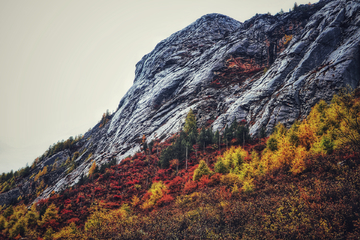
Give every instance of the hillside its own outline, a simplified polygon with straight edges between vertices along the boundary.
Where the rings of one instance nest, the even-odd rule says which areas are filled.
[[[198,128],[192,110],[188,113],[183,130],[162,143],[158,141],[147,143],[145,136],[142,151],[116,164],[116,159],[100,167],[93,161],[89,176],[82,176],[80,181],[74,186],[58,193],[53,192],[50,197],[33,204],[29,210],[26,205],[32,202],[31,198],[18,199],[17,203],[1,210],[0,225],[2,239],[26,237],[32,239],[152,239],[186,238],[237,239],[311,239],[356,239],[360,231],[359,207],[360,159],[360,89],[353,93],[341,93],[334,97],[330,105],[323,101],[315,105],[307,119],[293,124],[290,130],[279,124],[269,138],[250,140],[247,122],[235,122],[222,134]]]
[[[20,237],[52,239],[57,238],[93,238],[152,239],[159,236],[166,238],[287,238],[355,238],[359,232],[359,175],[360,118],[359,111],[360,49],[360,1],[325,0],[314,4],[301,5],[286,13],[257,15],[242,23],[221,14],[208,14],[162,41],[137,63],[134,84],[121,100],[115,113],[104,113],[98,124],[84,134],[54,144],[29,166],[0,175],[0,203],[1,207],[0,226],[3,239]]]
[[[30,175],[36,175],[46,167],[53,168],[55,160],[57,170],[46,176],[44,185],[37,200],[49,197],[52,191],[58,192],[77,183],[82,174],[87,175],[91,166],[91,160],[95,160],[98,165],[104,164],[114,157],[118,162],[140,150],[143,135],[150,141],[155,139],[164,140],[181,129],[187,114],[191,108],[196,116],[199,126],[207,126],[211,123],[213,131],[222,131],[236,119],[248,122],[251,137],[257,137],[263,129],[266,135],[270,134],[278,122],[288,127],[297,120],[305,118],[316,103],[321,99],[329,102],[334,94],[346,86],[354,88],[358,85],[360,77],[359,41],[359,1],[322,1],[311,5],[300,5],[293,11],[273,16],[266,14],[258,15],[243,23],[220,14],[208,14],[158,44],[153,51],[143,57],[136,66],[134,84],[120,102],[117,111],[113,114],[105,113],[100,122],[80,138],[57,143],[37,160]],[[10,195],[0,196],[0,203],[8,203],[12,199],[29,194],[36,194],[40,183],[28,178],[22,182],[14,183],[12,187],[23,186],[14,190]],[[30,191],[28,186],[32,181],[34,185]]]

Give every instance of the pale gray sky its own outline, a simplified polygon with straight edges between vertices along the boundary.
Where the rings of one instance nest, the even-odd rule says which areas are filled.
[[[158,42],[190,24],[203,15],[210,13],[222,13],[242,22],[259,13],[270,13],[275,14],[282,9],[286,11],[294,5],[293,0],[256,0],[252,1],[238,0],[135,0],[131,1],[117,0],[28,0],[0,0],[0,173],[21,168],[27,163],[31,164],[36,157],[41,155],[52,144],[60,140],[83,133],[96,124],[107,109],[114,111],[122,97],[131,86],[134,78],[135,65],[143,56],[151,51]],[[297,1],[298,5],[309,1]]]

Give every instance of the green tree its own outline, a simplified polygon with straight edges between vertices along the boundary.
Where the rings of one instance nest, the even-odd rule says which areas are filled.
[[[201,160],[198,166],[194,172],[193,176],[193,180],[195,181],[201,179],[202,176],[206,175],[210,175],[211,173],[210,169],[209,168],[204,160]]]
[[[263,126],[262,126],[259,133],[259,138],[265,138],[266,136],[266,128]]]
[[[13,238],[19,235],[24,236],[26,231],[26,223],[24,218],[22,217],[15,223],[11,229],[9,229],[9,234],[10,238]]]
[[[160,167],[164,169],[169,167],[170,166],[169,161],[173,159],[173,146],[170,146],[168,147],[161,152],[160,159]]]
[[[4,216],[2,215],[0,215],[0,230],[1,232],[4,228],[5,229],[6,220]]]
[[[345,146],[349,148],[354,151],[360,151],[360,99],[355,97],[355,91],[351,92],[345,89],[333,97],[331,106],[329,112],[333,112],[333,117],[336,122],[340,123],[340,126],[333,132],[337,135],[342,146]]]
[[[221,159],[217,161],[214,167],[214,171],[218,173],[222,173],[223,174],[228,173],[228,169],[227,168]]]
[[[198,144],[203,147],[204,152],[205,151],[206,137],[206,131],[205,127],[202,127],[202,128],[199,135],[198,136]]]
[[[213,138],[213,143],[220,144],[219,138],[220,140],[220,135],[219,130],[217,130],[214,135]]]
[[[55,205],[56,204],[53,204],[49,205],[42,217],[42,220],[38,223],[41,225],[43,225],[48,222],[52,220],[57,220],[58,218],[58,210]]]
[[[79,157],[80,153],[77,151],[73,154],[72,161],[74,161]]]
[[[49,227],[49,229],[48,227],[44,235],[44,239],[47,240],[52,240],[53,238],[53,234],[56,232],[51,228],[53,227]]]
[[[278,143],[276,138],[272,136],[272,138],[271,136],[267,142],[267,146],[271,151],[275,151],[278,150]]]
[[[151,155],[152,151],[154,144],[154,140],[152,140],[148,145],[148,148]]]
[[[32,228],[36,227],[38,219],[39,219],[39,215],[36,209],[36,204],[33,204],[30,210],[26,213],[25,218],[26,224],[28,228]]]
[[[296,10],[298,7],[298,6],[297,2],[295,2],[292,10]]]
[[[4,211],[3,216],[6,218],[10,217],[14,212],[13,206],[11,205]]]
[[[235,134],[235,136],[238,142],[239,143],[243,145],[246,143],[250,142],[251,136],[250,138],[249,129],[247,125],[241,125],[240,123],[240,125],[236,127]]]
[[[215,143],[213,141],[214,136],[211,125],[206,131],[206,135],[205,140],[206,144],[211,144]]]
[[[197,127],[196,118],[192,110],[191,108],[186,118],[185,121],[184,129],[185,133],[189,134],[190,132],[198,130],[197,129]]]

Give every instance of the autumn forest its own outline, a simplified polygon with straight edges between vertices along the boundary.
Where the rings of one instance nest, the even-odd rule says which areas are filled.
[[[221,131],[212,132],[209,121],[206,126],[198,127],[195,115],[190,111],[187,116],[182,130],[165,141],[155,140],[148,142],[145,135],[141,138],[142,150],[118,163],[114,159],[99,167],[94,161],[87,176],[83,175],[76,185],[58,193],[53,192],[49,198],[31,204],[34,199],[30,196],[19,199],[10,205],[1,207],[0,224],[0,239],[195,239],[357,239],[360,234],[360,153],[360,90],[353,92],[341,91],[329,104],[322,100],[315,105],[307,118],[296,122],[288,129],[279,124],[268,138],[263,130],[255,137],[249,135],[248,122],[238,119]],[[1,175],[1,186],[9,185],[5,192],[11,188],[11,182],[26,175],[32,167],[26,167],[19,172]],[[52,169],[44,169],[32,177],[39,181]],[[78,139],[71,139],[64,148],[71,148]],[[104,115],[102,124],[108,123]],[[71,169],[71,158],[67,167]]]

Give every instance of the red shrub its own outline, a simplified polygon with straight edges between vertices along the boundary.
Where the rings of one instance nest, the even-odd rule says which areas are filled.
[[[100,187],[95,187],[94,190],[94,192],[102,192],[105,190]]]
[[[174,180],[169,181],[169,184],[167,186],[169,190],[169,193],[175,193],[180,191],[182,186],[184,183],[184,179],[179,176],[178,176],[173,179]]]
[[[48,199],[42,199],[38,201],[37,204],[37,205],[41,206],[47,204],[48,203]]]
[[[119,208],[120,206],[120,204],[118,203],[112,202],[108,202],[105,204],[105,208],[112,209]]]
[[[191,180],[186,183],[185,182],[184,191],[187,195],[188,194],[194,192],[197,188],[198,186],[196,181],[193,181]]]
[[[156,205],[158,206],[162,206],[167,205],[172,201],[175,199],[170,195],[168,194],[164,194],[162,198],[157,201]]]
[[[62,215],[66,215],[71,214],[74,212],[71,210],[63,209],[60,214]]]
[[[211,180],[209,184],[209,186],[212,186],[217,185],[221,182],[220,181],[222,174],[218,173],[216,173],[210,177],[210,181]]]
[[[70,224],[72,222],[76,223],[77,222],[81,219],[77,218],[72,218],[68,220],[67,219],[67,224]]]
[[[162,179],[158,176],[156,176],[156,178],[155,176],[153,180],[156,181],[160,181]]]
[[[133,163],[135,167],[141,167],[145,165],[146,164],[142,161],[137,159],[133,161],[135,162]]]
[[[115,195],[112,197],[116,200],[121,200],[122,198],[122,196],[120,195]]]
[[[203,188],[207,186],[208,186],[211,181],[208,176],[209,175],[206,175],[202,176],[198,184],[199,188]]]
[[[118,190],[122,189],[122,186],[118,186],[115,184],[111,183],[110,186],[112,189]]]
[[[57,220],[53,219],[50,220],[42,225],[42,228],[46,229],[50,227],[51,227],[55,230],[56,230],[59,224],[59,222]]]

